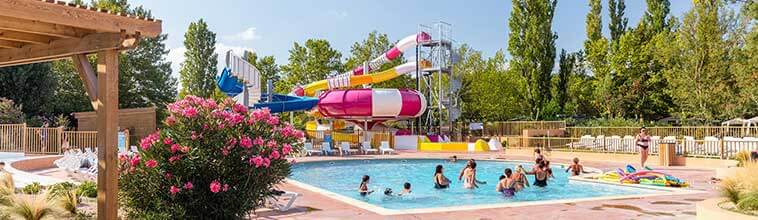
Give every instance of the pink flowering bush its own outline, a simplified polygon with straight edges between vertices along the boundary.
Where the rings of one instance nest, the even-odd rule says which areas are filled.
[[[214,100],[188,96],[184,99],[167,106],[169,115],[164,122],[165,127],[141,140],[138,153],[120,155],[120,179],[119,183],[122,205],[129,218],[142,219],[227,219],[240,218],[253,209],[262,205],[266,196],[271,195],[271,189],[290,174],[290,162],[285,158],[299,145],[298,140],[302,139],[303,133],[290,125],[281,123],[277,117],[272,115],[266,110],[257,110],[251,111],[230,99],[217,104]]]

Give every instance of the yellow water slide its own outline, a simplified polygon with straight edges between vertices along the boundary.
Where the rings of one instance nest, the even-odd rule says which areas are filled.
[[[372,84],[387,81],[395,78],[399,76],[413,72],[416,70],[417,62],[409,62],[384,71],[373,74],[363,75],[359,75],[343,74],[329,79],[317,81],[309,84],[303,87],[304,94],[307,96],[315,96],[316,92],[329,89],[346,88],[368,84]],[[425,68],[429,66],[428,61],[421,61],[421,68]]]

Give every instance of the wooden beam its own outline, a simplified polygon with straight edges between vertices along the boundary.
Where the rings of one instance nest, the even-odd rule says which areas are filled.
[[[21,32],[12,31],[4,30],[0,30],[0,39],[12,41],[15,41],[36,44],[47,44],[51,42],[53,38],[48,36]]]
[[[120,49],[128,47],[133,47],[133,45],[123,45],[126,43],[134,43],[134,41],[125,41],[122,37],[122,33],[99,33],[88,35],[80,39],[74,38],[54,40],[50,44],[44,45],[26,45],[21,48],[0,50],[0,67],[47,61],[69,57],[78,54],[86,54],[115,49]]]
[[[124,16],[119,14],[109,13],[83,8],[73,7],[63,4],[50,3],[45,1],[15,0],[0,0],[0,15],[22,19],[69,26],[79,28],[92,29],[98,32],[117,32],[124,31],[128,34],[133,34],[140,33],[144,36],[151,37],[155,37],[161,33],[161,22],[157,20],[139,19],[134,17]]]
[[[27,20],[4,16],[0,16],[0,29],[21,32],[64,38],[78,38],[90,33],[94,33],[94,31],[87,29],[82,29],[70,27],[62,25],[47,23],[31,20]]]
[[[12,49],[21,48],[23,45],[23,43],[13,41],[9,41],[0,39],[0,48],[8,48]]]
[[[82,54],[78,54],[73,56],[72,57],[73,63],[78,72],[81,79],[84,84],[85,89],[92,103],[93,108],[95,108],[97,104],[96,105],[98,90],[97,81],[97,77],[86,55]]]
[[[117,168],[118,134],[118,87],[119,61],[118,57],[119,53],[117,50],[108,50],[98,53],[98,63],[97,67],[98,77],[97,81],[98,85],[98,99],[96,103],[95,109],[97,113],[97,126],[98,166],[97,189],[98,193],[97,202],[97,219],[102,220],[115,220],[118,216],[118,172]]]

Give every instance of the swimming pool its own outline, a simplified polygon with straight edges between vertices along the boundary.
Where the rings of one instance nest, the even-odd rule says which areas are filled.
[[[477,179],[488,182],[477,189],[464,189],[457,178],[466,161],[460,160],[456,163],[450,163],[440,159],[362,159],[360,160],[346,160],[307,162],[292,165],[292,175],[288,178],[356,201],[361,201],[387,210],[405,210],[516,203],[534,201],[577,199],[597,197],[649,195],[668,191],[654,189],[622,186],[573,180],[569,181],[568,175],[561,166],[552,166],[556,178],[549,180],[549,184],[546,188],[530,187],[518,193],[514,197],[506,198],[494,190],[499,177],[505,168],[513,168],[519,164],[530,171],[533,163],[505,161],[477,161]],[[444,174],[453,181],[449,189],[433,189],[433,174],[437,164],[444,165]],[[376,191],[368,196],[360,196],[357,191],[362,175],[367,175],[371,177],[369,188]],[[396,193],[400,192],[404,182],[412,183],[412,193],[408,196],[387,196],[383,194],[385,188],[390,188]],[[529,175],[530,183],[534,181],[534,177]]]

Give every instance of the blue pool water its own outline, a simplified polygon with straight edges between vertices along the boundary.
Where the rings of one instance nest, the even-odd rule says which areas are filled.
[[[546,188],[531,187],[519,192],[514,197],[506,198],[494,190],[499,177],[505,168],[514,169],[516,165],[520,164],[527,170],[531,170],[532,163],[493,161],[477,161],[477,179],[488,182],[477,189],[464,189],[456,177],[467,161],[461,160],[456,163],[450,163],[440,159],[379,159],[377,160],[358,160],[324,161],[300,163],[293,165],[291,179],[371,204],[390,209],[407,209],[449,207],[454,206],[505,203],[525,201],[534,201],[597,197],[656,193],[661,191],[654,190],[568,180],[568,175],[561,166],[552,166],[556,179],[550,179]],[[433,189],[433,176],[435,168],[439,163],[444,166],[444,173],[452,182],[451,187],[447,189]],[[395,193],[400,193],[404,182],[412,183],[412,194],[408,196],[396,197],[388,197],[383,194],[385,188],[392,188]],[[359,195],[358,190],[362,175],[370,175],[369,189],[376,191],[365,197]],[[530,183],[534,182],[534,177],[529,174]]]

